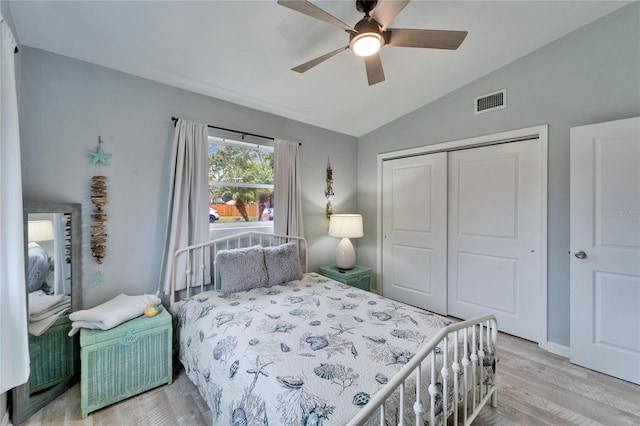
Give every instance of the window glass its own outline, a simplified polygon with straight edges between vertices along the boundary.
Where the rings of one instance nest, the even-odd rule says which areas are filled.
[[[268,222],[273,220],[273,196],[274,192],[273,161],[273,147],[215,137],[209,137],[208,162],[209,166],[210,215],[209,220],[211,224],[259,222]]]

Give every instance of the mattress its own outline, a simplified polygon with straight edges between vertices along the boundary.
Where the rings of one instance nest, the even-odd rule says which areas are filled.
[[[426,343],[442,328],[453,322],[445,318],[311,273],[304,275],[303,279],[272,287],[225,295],[217,291],[205,292],[177,303],[171,308],[177,323],[176,331],[179,342],[179,357],[190,379],[196,384],[212,411],[214,424],[250,425],[255,424],[303,425],[310,424],[345,424]],[[394,409],[387,409],[388,417],[395,418]]]

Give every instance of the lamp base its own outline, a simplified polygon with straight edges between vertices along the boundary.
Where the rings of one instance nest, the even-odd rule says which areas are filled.
[[[355,265],[356,259],[355,251],[353,246],[349,238],[342,238],[337,247],[336,254],[336,264],[339,269],[344,270],[348,270],[352,269]]]

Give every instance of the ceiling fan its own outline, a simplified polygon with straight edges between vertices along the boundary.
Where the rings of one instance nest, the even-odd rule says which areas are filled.
[[[376,8],[378,0],[356,0],[356,9],[366,15],[352,27],[331,15],[307,0],[278,0],[278,4],[341,28],[349,33],[349,44],[333,51],[292,68],[296,72],[303,73],[328,59],[349,48],[356,54],[364,57],[369,86],[386,80],[384,74],[379,51],[383,46],[397,47],[410,47],[443,49],[456,50],[467,36],[467,31],[433,30],[419,29],[387,28],[393,20],[406,6],[410,0],[382,0]]]

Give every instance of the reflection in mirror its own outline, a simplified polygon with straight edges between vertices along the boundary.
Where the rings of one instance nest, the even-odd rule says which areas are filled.
[[[12,393],[12,424],[19,424],[70,387],[77,381],[79,367],[78,336],[68,337],[71,324],[68,314],[80,308],[80,219],[80,205],[64,203],[25,203],[24,217],[25,235],[25,266],[29,339],[30,374],[28,383],[14,389]]]
[[[29,213],[28,218],[28,279],[29,293],[39,290],[48,295],[68,295],[70,302],[71,261],[69,256],[70,252],[70,214],[52,213],[35,214]]]
[[[64,337],[68,330],[69,321],[68,317],[71,307],[71,262],[65,262],[66,247],[70,230],[69,226],[70,214],[62,213],[28,213],[27,223],[28,259],[27,269],[29,346],[31,362],[31,372],[29,381],[30,395],[47,389],[71,377],[72,371],[68,361],[71,359],[69,339]]]

